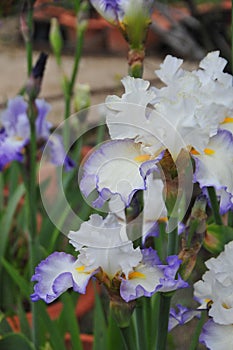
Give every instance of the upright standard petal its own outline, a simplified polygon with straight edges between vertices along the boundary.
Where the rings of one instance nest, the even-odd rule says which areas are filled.
[[[91,269],[101,268],[109,277],[111,279],[118,273],[123,273],[127,274],[132,268],[138,264],[141,259],[142,255],[139,248],[135,249],[133,248],[133,244],[127,237],[125,225],[121,225],[113,214],[109,214],[104,220],[99,214],[93,214],[87,222],[82,223],[80,228],[77,232],[71,231],[68,235],[70,242],[80,253],[78,259],[79,263]]]
[[[175,80],[180,77],[184,74],[184,71],[179,67],[182,65],[183,61],[182,59],[179,59],[170,55],[167,55],[164,60],[162,64],[160,64],[160,69],[155,71],[155,73],[159,78],[162,81],[167,85],[171,83]]]
[[[149,82],[138,78],[136,79],[128,76],[122,79],[122,84],[124,85],[125,91],[121,98],[114,96],[108,96],[106,99],[107,114],[106,119],[108,128],[112,139],[122,139],[127,138],[134,139],[138,142],[144,140],[144,144],[148,138],[154,138],[154,136],[151,132],[150,124],[148,120],[149,109],[147,109],[148,105],[155,99],[156,95],[149,87]]]

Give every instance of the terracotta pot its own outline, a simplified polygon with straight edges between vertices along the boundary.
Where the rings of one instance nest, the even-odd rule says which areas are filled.
[[[82,343],[83,349],[84,350],[92,350],[93,348],[94,337],[92,335],[86,334],[81,334],[80,337]],[[70,339],[70,335],[68,334],[66,334],[66,338],[65,336],[67,350],[75,350],[72,347],[72,345]]]

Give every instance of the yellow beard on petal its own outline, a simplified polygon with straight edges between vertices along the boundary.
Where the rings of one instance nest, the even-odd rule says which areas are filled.
[[[140,155],[135,157],[134,160],[137,162],[142,163],[151,159],[151,155],[147,154],[143,154],[145,155]]]
[[[211,155],[215,154],[215,151],[214,150],[209,148],[205,148],[204,151],[205,154],[207,155]]]
[[[80,272],[84,272],[85,268],[84,264],[83,266],[77,267],[76,268],[75,267],[76,271]]]
[[[225,118],[221,124],[233,123],[233,118],[231,117],[225,117]]]
[[[144,278],[146,277],[145,274],[142,273],[137,271],[132,271],[134,272],[130,272],[128,276],[128,279],[140,278]]]

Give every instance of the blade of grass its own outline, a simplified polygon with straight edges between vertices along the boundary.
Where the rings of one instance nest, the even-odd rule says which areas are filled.
[[[27,280],[24,279],[19,273],[15,267],[11,265],[8,261],[3,258],[2,259],[1,261],[3,266],[11,277],[15,283],[19,288],[23,296],[29,299],[30,295],[30,285]]]
[[[70,334],[71,338],[72,349],[79,350],[83,350],[82,343],[81,344],[80,334],[77,317],[75,313],[75,306],[72,299],[72,296],[67,293],[64,293],[61,298],[63,302],[64,306],[62,313],[66,324],[67,329]]]
[[[97,350],[101,349],[103,350],[107,350],[107,328],[106,321],[102,304],[99,296],[96,292],[95,301],[94,324],[94,345],[93,350]]]
[[[19,202],[25,192],[25,188],[23,184],[19,184],[16,190],[11,196],[8,203],[6,210],[1,218],[0,222],[1,232],[0,256],[0,262],[4,255],[7,244],[8,238],[12,223],[15,212],[17,208]],[[1,269],[1,264],[0,266],[0,271]]]

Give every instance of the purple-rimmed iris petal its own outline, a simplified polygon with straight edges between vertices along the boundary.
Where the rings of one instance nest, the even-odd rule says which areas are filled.
[[[185,288],[189,286],[187,282],[183,281],[180,275],[178,274],[177,276],[177,272],[180,266],[181,262],[181,260],[175,255],[171,256],[168,256],[166,260],[167,260],[167,265],[163,265],[159,267],[163,270],[164,277],[160,279],[160,284],[161,284],[158,288],[159,291],[164,292],[168,292],[174,290],[180,289],[181,288]]]
[[[70,288],[72,288],[77,292],[81,293],[85,293],[86,287],[89,280],[96,271],[86,271],[77,261],[74,257],[68,254],[61,252],[55,252],[44,260],[36,267],[35,272],[32,278],[32,281],[37,281],[37,283],[34,287],[34,292],[31,296],[31,301],[37,301],[40,299],[44,300],[47,303],[51,303],[57,298],[65,291]]]
[[[107,20],[111,23],[113,24],[117,24],[119,20],[120,19],[121,19],[123,15],[123,11],[120,5],[122,5],[120,4],[126,0],[91,0],[91,3],[100,14]]]
[[[36,125],[36,129],[37,139],[42,138],[46,140],[49,138],[50,134],[50,129],[52,126],[52,124],[46,120],[46,117],[49,112],[51,108],[51,107],[45,100],[41,99],[38,99],[34,102],[36,103],[37,111]]]
[[[27,141],[18,139],[13,137],[8,137],[5,132],[3,128],[1,131],[0,129],[0,172],[4,167],[4,166],[10,162],[15,160],[21,162],[23,159],[23,149]]]
[[[128,302],[142,296],[151,297],[155,292],[159,291],[166,292],[175,290],[180,288],[184,288],[188,287],[188,283],[184,282],[179,275],[176,280],[176,274],[178,269],[180,265],[180,260],[175,256],[171,256],[167,258],[168,265],[161,265],[158,256],[154,254],[153,249],[149,250],[144,250],[143,256],[145,257],[140,264],[131,271],[126,278],[122,278],[120,289],[121,296],[124,300]]]
[[[209,349],[214,350],[232,350],[233,348],[233,335],[232,328],[233,328],[232,324],[230,325],[220,325],[216,323],[211,319],[204,325],[199,340],[202,343]]]
[[[225,188],[221,188],[223,189],[218,189],[216,190],[216,194],[219,200],[219,210],[221,215],[223,215],[233,208],[233,195],[227,192]],[[203,193],[206,197],[208,202],[208,204],[211,208],[211,203],[209,199],[207,188],[203,187],[202,189]]]
[[[132,28],[134,23],[134,31],[135,29],[135,25],[139,23],[143,20],[144,26],[149,25],[150,21],[150,12],[152,8],[153,2],[152,0],[91,0],[91,3],[100,14],[102,16],[108,21],[115,25],[121,24],[118,22],[123,22],[123,26],[124,30],[131,32]],[[137,30],[134,32],[139,32]],[[138,19],[138,22],[135,20]],[[144,29],[144,27],[141,28]]]
[[[145,154],[141,149],[141,145],[127,139],[125,140],[116,140],[107,142],[100,147],[99,149],[92,153],[85,163],[83,168],[84,172],[80,184],[81,191],[83,192],[86,197],[96,188],[102,200],[108,200],[113,195],[119,194],[126,207],[129,205],[135,192],[139,190],[146,190],[146,176],[157,169],[157,164],[162,158],[163,154],[161,154],[152,160],[150,155]]]
[[[179,304],[178,304],[176,305],[177,309],[173,308],[170,309],[169,323],[168,330],[170,331],[178,325],[183,325],[191,320],[195,317],[198,316],[199,318],[201,311],[193,310],[183,306]]]
[[[62,138],[60,135],[56,134],[52,134],[49,139],[48,142],[49,147],[50,151],[50,159],[51,163],[57,166],[64,166],[65,170],[68,171],[72,170],[74,168],[75,164],[72,159],[68,156],[65,150]]]
[[[227,131],[221,130],[214,136],[210,140],[206,148],[202,154],[197,155],[193,155],[194,159],[195,159],[196,169],[194,176],[194,181],[199,183],[201,188],[206,187],[213,186],[217,190],[224,188],[228,193],[233,194],[233,138],[231,133]]]

